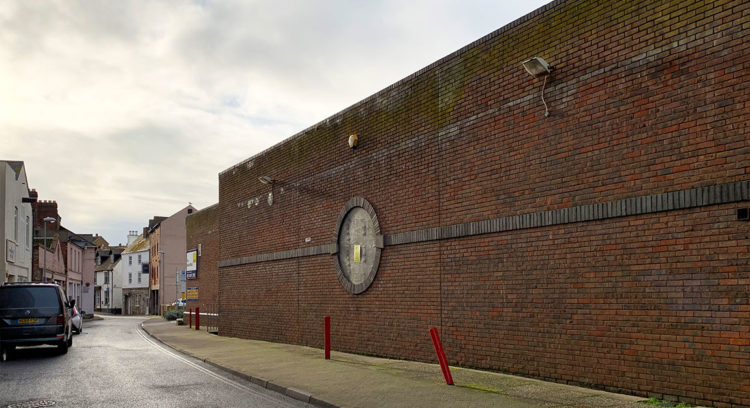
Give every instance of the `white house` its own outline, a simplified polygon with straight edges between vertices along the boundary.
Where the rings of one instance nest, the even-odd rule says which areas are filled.
[[[121,264],[121,253],[126,248],[119,246],[115,246],[97,250],[95,273],[95,310],[117,313],[122,309],[122,292],[121,267],[117,265]]]
[[[128,245],[122,254],[119,265],[122,271],[122,313],[126,315],[140,315],[147,314],[148,310],[149,282],[149,267],[150,259],[149,255],[150,243],[147,233],[138,236],[136,231],[131,231],[128,237]]]
[[[113,264],[112,271],[112,293],[111,302],[109,306],[113,312],[122,312],[122,285],[123,265],[122,258]]]
[[[20,161],[0,161],[0,284],[7,282],[23,282],[32,280],[32,252],[33,244],[32,211],[29,199],[29,192],[24,163]]]

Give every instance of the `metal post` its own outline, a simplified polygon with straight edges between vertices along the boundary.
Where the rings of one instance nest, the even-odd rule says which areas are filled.
[[[324,321],[324,339],[325,355],[325,359],[330,361],[330,316],[325,316]]]
[[[198,307],[196,307],[196,323],[195,328],[196,326],[196,331],[200,329],[200,308]]]
[[[43,281],[45,282],[47,281],[46,272],[46,255],[47,251],[46,244],[47,237],[46,230],[46,221],[43,221],[44,227],[44,241],[43,245],[44,251],[44,257],[43,255],[44,260],[44,264],[42,269],[43,273]]]
[[[192,328],[192,308],[190,308],[189,311],[189,328]]]
[[[454,385],[453,381],[447,361],[438,333],[436,328],[431,328],[430,333],[433,343],[445,380],[448,385]]]

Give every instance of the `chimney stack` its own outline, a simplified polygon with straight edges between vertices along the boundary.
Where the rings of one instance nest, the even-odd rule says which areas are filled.
[[[138,235],[137,231],[133,230],[130,230],[128,234],[127,244],[128,246],[132,244],[138,237]]]

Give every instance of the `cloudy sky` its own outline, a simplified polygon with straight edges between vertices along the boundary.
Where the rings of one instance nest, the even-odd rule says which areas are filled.
[[[324,119],[548,2],[544,0],[383,0],[169,1],[163,0],[71,1],[3,0],[0,4],[0,160],[25,160],[30,187],[38,190],[40,199],[56,200],[65,227],[80,233],[100,233],[111,243],[125,242],[128,230],[141,230],[154,215],[170,215],[191,202],[199,209],[218,202],[218,173]]]

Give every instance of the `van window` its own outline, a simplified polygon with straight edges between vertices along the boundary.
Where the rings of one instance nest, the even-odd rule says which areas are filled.
[[[60,309],[60,303],[58,297],[58,291],[56,287],[5,287],[0,289],[0,309],[19,308],[53,308]]]

